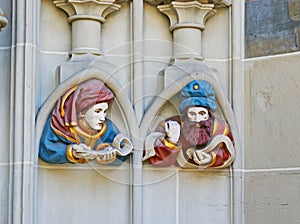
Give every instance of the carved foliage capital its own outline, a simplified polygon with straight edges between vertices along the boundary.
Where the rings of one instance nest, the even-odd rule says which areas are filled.
[[[205,4],[214,4],[215,6],[215,8],[224,7],[226,7],[231,6],[232,2],[232,0],[198,0],[198,2]],[[168,4],[172,2],[172,0],[145,0],[150,4],[156,6],[164,4]],[[190,2],[195,0],[178,0],[176,1],[183,2]]]
[[[112,12],[119,10],[121,6],[117,4],[114,4],[115,0],[61,0],[53,0],[54,4],[59,8],[63,10],[71,17],[75,16],[84,17],[92,17],[89,19],[94,19],[103,22],[105,21],[105,17]]]
[[[170,29],[171,31],[175,29],[185,27],[189,27],[201,29],[201,30],[205,28],[205,22],[208,18],[216,13],[216,10],[214,10],[214,5],[212,4],[205,4],[201,3],[198,1],[186,1],[184,2],[174,1],[169,4],[163,5],[158,6],[159,11],[160,11],[168,16],[170,20]]]

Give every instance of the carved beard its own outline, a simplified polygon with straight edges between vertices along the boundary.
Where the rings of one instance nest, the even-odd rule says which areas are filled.
[[[184,123],[182,129],[182,133],[185,140],[192,146],[197,146],[197,145],[201,146],[205,145],[210,141],[212,132],[213,124],[212,118],[210,116],[209,119],[205,121],[198,122],[194,122],[190,121],[186,118],[183,119]]]

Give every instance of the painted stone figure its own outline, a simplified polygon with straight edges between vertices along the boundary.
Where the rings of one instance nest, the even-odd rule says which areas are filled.
[[[217,108],[215,93],[210,83],[203,80],[194,80],[189,83],[181,90],[180,95],[181,102],[179,106],[180,116],[174,116],[159,124],[155,132],[150,134],[145,141],[145,153],[143,160],[148,160],[151,165],[160,167],[177,166],[187,168],[204,168],[211,167],[220,168],[229,166],[232,162],[235,154],[233,138],[228,125],[225,121],[215,116]]]
[[[120,133],[112,121],[106,118],[106,112],[110,104],[113,100],[114,96],[110,89],[105,86],[103,82],[97,79],[90,79],[70,89],[62,96],[58,100],[55,107],[50,115],[44,128],[40,142],[39,157],[43,160],[49,163],[59,164],[64,163],[84,163],[90,160],[95,160],[101,164],[105,164],[118,165],[127,159],[133,148],[131,142]]]

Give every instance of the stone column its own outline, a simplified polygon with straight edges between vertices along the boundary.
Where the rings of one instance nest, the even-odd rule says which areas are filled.
[[[178,1],[174,1],[169,4],[158,6],[159,11],[160,11],[168,16],[170,20],[170,29],[173,33],[173,55],[175,59],[193,58],[202,60],[203,58],[201,46],[201,38],[202,32],[205,28],[205,23],[206,19],[217,12],[213,9],[215,4],[208,4],[200,3],[204,1],[183,1],[185,2]]]
[[[173,34],[173,53],[172,64],[164,70],[164,82],[165,88],[181,77],[194,74],[203,76],[204,75],[213,73],[204,61],[204,57],[202,54],[202,32],[205,28],[205,24],[206,20],[217,12],[215,8],[227,6],[231,6],[231,1],[227,0],[196,0],[192,1],[184,0],[176,0],[164,5],[157,5],[158,10],[169,17],[170,23],[170,30]]]
[[[72,25],[72,49],[71,54],[87,54],[102,55],[101,46],[101,24],[105,22],[105,17],[112,12],[118,10],[121,6],[117,4],[114,4],[114,0],[109,0],[105,1],[99,0],[57,0],[53,3],[58,7],[65,11],[69,16],[68,20]]]
[[[69,16],[68,20],[72,26],[72,48],[71,52],[72,57],[69,61],[64,63],[59,66],[59,82],[63,81],[74,74],[88,68],[96,68],[101,69],[109,75],[113,69],[113,65],[108,62],[107,63],[103,57],[101,46],[101,27],[104,22],[107,15],[122,8],[119,4],[114,4],[115,0],[65,0],[55,0],[54,3],[57,7],[65,11]]]
[[[0,32],[3,27],[7,26],[8,22],[8,21],[5,17],[4,13],[0,7]]]

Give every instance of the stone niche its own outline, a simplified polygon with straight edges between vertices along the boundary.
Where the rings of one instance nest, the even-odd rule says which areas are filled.
[[[39,113],[37,122],[40,135],[47,118],[59,97],[76,84],[95,76],[104,81],[117,97],[114,105],[108,115],[120,129],[130,136],[135,150],[130,161],[122,166],[100,166],[92,164],[49,164],[39,160],[37,166],[36,207],[36,223],[42,222],[49,216],[48,223],[57,223],[69,222],[80,223],[88,221],[92,222],[101,221],[109,223],[156,223],[162,220],[166,223],[192,223],[200,217],[207,223],[212,219],[219,223],[229,223],[232,218],[232,202],[233,186],[230,168],[219,170],[178,169],[173,167],[164,169],[156,169],[142,163],[144,142],[149,130],[149,122],[153,121],[155,116],[165,117],[174,112],[179,99],[178,94],[184,85],[195,79],[205,80],[213,84],[217,92],[218,104],[221,109],[219,113],[229,122],[232,129],[236,131],[233,118],[228,101],[230,91],[228,70],[229,58],[228,8],[232,1],[146,1],[140,9],[131,6],[137,2],[121,1],[65,1],[60,0],[51,5],[48,1],[42,1],[44,5],[42,15],[46,17],[44,13],[60,19],[56,27],[66,24],[65,32],[69,35],[68,50],[52,52],[51,46],[44,43],[48,48],[47,53],[41,52],[43,63],[40,69],[43,79],[53,81],[56,70],[60,77],[52,93],[42,90],[45,102]],[[141,42],[144,52],[156,52],[157,58],[150,54],[140,56],[141,61],[132,60],[138,52],[132,51],[132,32],[139,32],[138,36],[145,39]],[[142,109],[140,124],[134,112],[137,108],[132,96],[137,92],[142,93],[135,98],[145,100],[149,95],[153,96]],[[161,53],[165,58],[159,58],[162,49],[146,40],[154,37],[171,47]],[[125,46],[122,56],[119,51],[108,52],[106,46],[115,47],[120,45]],[[141,10],[140,14],[144,19],[140,25],[131,13],[136,11]],[[194,11],[186,17],[180,17],[183,11]],[[212,203],[216,209],[213,215],[210,211]],[[47,38],[50,31],[41,28]],[[142,26],[142,31],[135,26],[131,27],[132,24]],[[125,37],[122,43],[116,42],[121,37]],[[45,63],[51,57],[54,63]],[[141,83],[136,80],[139,71]],[[216,70],[221,70],[219,75],[214,74]],[[136,71],[137,65],[141,65],[140,69]],[[160,81],[158,89],[156,80]],[[221,92],[222,87],[227,91]],[[114,211],[118,211],[117,217]]]

